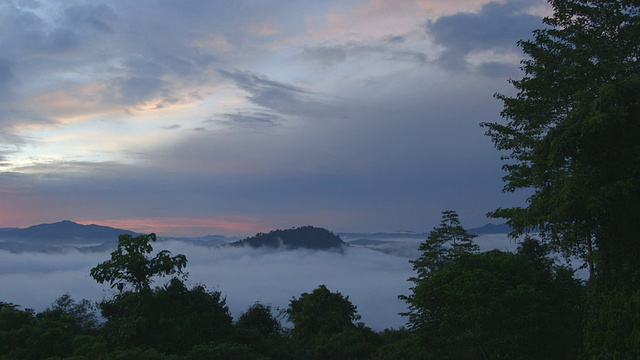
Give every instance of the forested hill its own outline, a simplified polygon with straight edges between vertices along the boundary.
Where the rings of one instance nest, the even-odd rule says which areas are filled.
[[[265,234],[260,232],[254,236],[227,245],[236,247],[247,246],[258,248],[264,247],[271,248],[283,247],[287,249],[311,249],[320,250],[339,249],[348,245],[340,239],[340,237],[325,229],[309,226],[302,227],[283,230],[275,230]]]
[[[111,242],[115,244],[119,235],[124,234],[137,235],[137,233],[127,230],[92,224],[90,225],[84,225],[66,220],[56,223],[36,225],[23,229],[16,228],[0,230],[0,239],[6,241],[16,241],[49,244],[49,245],[56,244],[96,243]]]

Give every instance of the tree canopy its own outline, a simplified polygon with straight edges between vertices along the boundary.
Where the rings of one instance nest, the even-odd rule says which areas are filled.
[[[581,315],[578,305],[581,301],[583,289],[581,283],[573,277],[573,272],[566,268],[555,264],[549,257],[547,247],[530,238],[522,242],[516,254],[497,250],[478,252],[478,247],[461,225],[455,212],[445,210],[440,226],[435,228],[421,247],[423,254],[413,262],[417,275],[409,279],[414,283],[411,295],[401,297],[409,304],[408,323],[423,350],[422,357],[435,359],[448,358],[473,359],[477,358],[572,359],[577,356],[581,345]]]
[[[167,250],[160,251],[153,257],[147,256],[154,250],[150,242],[156,242],[156,235],[152,233],[147,235],[132,236],[128,234],[123,234],[118,237],[118,248],[111,253],[111,258],[91,269],[90,274],[99,283],[109,282],[112,288],[116,288],[122,292],[126,285],[130,285],[136,292],[148,292],[151,288],[152,278],[156,276],[164,276],[176,274],[183,274],[183,270],[187,263],[186,257],[181,254],[171,257],[171,252]]]
[[[335,293],[331,292],[325,285],[321,285],[310,293],[304,293],[298,298],[292,299],[286,312],[289,319],[294,324],[294,334],[298,337],[303,339],[312,337],[321,334],[329,334],[338,333],[355,326],[354,321],[361,319],[357,312],[357,308],[349,300],[349,296],[345,297],[339,292]]]
[[[426,286],[429,287],[428,280],[447,266],[453,261],[463,255],[477,252],[479,248],[473,241],[475,235],[470,234],[462,227],[457,212],[451,210],[443,211],[440,224],[431,231],[427,239],[421,243],[419,248],[422,253],[416,260],[410,260],[417,275],[409,279],[416,285],[411,288],[412,294],[407,296],[403,295],[398,296],[409,304],[409,310],[406,314],[409,318],[409,327],[413,329],[419,329],[425,325],[426,319],[430,314],[430,310],[425,305],[421,298]]]
[[[503,208],[492,211],[491,216],[507,218],[516,236],[538,231],[543,240],[567,256],[581,256],[590,269],[589,294],[585,303],[585,352],[597,358],[605,354],[619,358],[634,358],[638,356],[640,317],[637,306],[640,292],[640,236],[636,228],[640,221],[640,88],[640,0],[550,0],[554,14],[544,19],[545,27],[534,32],[533,39],[518,42],[528,58],[522,61],[523,78],[511,81],[517,91],[516,96],[496,95],[503,103],[503,122],[483,123],[498,150],[503,151],[504,190],[510,192],[522,189],[534,192],[523,207]],[[623,319],[624,326],[614,325],[610,319]]]
[[[589,264],[592,275],[599,275],[609,287],[639,288],[640,280],[637,264],[640,259],[640,241],[633,225],[640,223],[640,93],[640,3],[636,0],[550,0],[554,14],[544,19],[545,27],[535,31],[533,39],[518,42],[528,58],[522,61],[523,79],[511,81],[517,91],[516,96],[496,95],[504,104],[502,115],[506,122],[483,123],[496,148],[504,152],[504,191],[533,190],[526,207],[499,209],[490,214],[495,217],[505,217],[518,234],[538,230],[544,239],[566,254],[582,256]]]

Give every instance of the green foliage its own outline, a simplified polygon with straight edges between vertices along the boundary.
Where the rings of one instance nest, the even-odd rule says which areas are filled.
[[[522,243],[517,254],[497,250],[478,253],[478,246],[472,243],[473,236],[468,234],[460,224],[456,212],[448,211],[443,213],[443,219],[421,246],[424,253],[413,263],[418,276],[409,279],[415,283],[410,296],[401,296],[409,304],[408,323],[424,352],[414,351],[412,355],[404,354],[406,350],[398,344],[419,349],[412,338],[403,338],[395,344],[382,347],[377,353],[377,358],[388,358],[396,355],[432,358],[450,358],[473,359],[477,358],[560,359],[571,359],[577,356],[581,343],[580,331],[581,317],[578,305],[582,299],[582,286],[570,270],[556,265],[548,257],[548,249],[535,240],[527,239]]]
[[[35,321],[34,311],[30,309],[24,310],[20,310],[18,305],[2,302],[0,302],[0,355],[12,355],[21,352],[27,340],[31,334],[31,329]]]
[[[419,328],[429,349],[438,350],[455,358],[558,358],[574,359],[580,346],[580,317],[575,301],[580,299],[582,288],[578,281],[566,278],[566,272],[559,271],[557,278],[551,269],[522,254],[514,254],[495,250],[488,252],[463,256],[429,278],[422,286],[418,296],[425,313]]]
[[[554,15],[544,20],[548,28],[535,31],[533,40],[519,43],[528,58],[522,62],[524,78],[511,81],[518,92],[516,96],[496,95],[504,104],[502,115],[507,123],[483,123],[496,147],[504,152],[505,190],[534,189],[525,208],[497,209],[491,216],[507,218],[518,234],[539,229],[543,238],[565,254],[582,256],[590,266],[593,275],[601,278],[600,285],[609,289],[622,286],[632,290],[640,287],[640,272],[636,264],[640,261],[640,245],[633,227],[640,222],[640,146],[637,140],[640,136],[640,69],[638,41],[640,37],[640,5],[638,1],[618,0],[552,0]]]
[[[419,249],[422,253],[418,259],[410,261],[418,276],[408,279],[416,284],[412,289],[413,293],[408,296],[400,295],[399,298],[408,302],[409,310],[405,315],[409,316],[409,326],[412,328],[420,327],[425,313],[423,305],[417,298],[423,290],[424,282],[436,272],[441,270],[453,261],[461,256],[478,251],[480,247],[472,241],[476,236],[468,233],[461,225],[458,214],[454,211],[449,210],[443,212],[440,224],[431,231],[427,239],[421,243]]]
[[[137,292],[148,292],[151,288],[152,279],[154,276],[183,275],[182,269],[187,265],[187,258],[183,255],[172,256],[168,250],[162,250],[152,258],[146,256],[153,251],[150,241],[156,241],[156,235],[152,233],[148,235],[133,236],[126,234],[118,236],[118,248],[111,255],[111,259],[99,264],[91,270],[90,274],[99,283],[109,282],[112,288],[116,288],[122,292],[126,285],[130,285]]]
[[[455,211],[447,210],[442,213],[442,218],[439,226],[434,228],[430,233],[428,239],[421,243],[419,249],[423,254],[416,260],[409,261],[414,265],[414,270],[417,271],[419,276],[422,276],[430,271],[442,268],[446,263],[459,256],[466,253],[477,252],[480,248],[472,240],[477,236],[468,233],[462,226],[459,220],[459,216]]]
[[[333,293],[324,285],[321,285],[310,293],[304,293],[297,299],[293,298],[286,312],[288,318],[294,325],[293,333],[296,338],[302,340],[309,340],[316,336],[324,334],[327,335],[339,333],[351,328],[355,327],[354,321],[359,320],[360,316],[357,313],[357,308],[349,300],[349,298],[344,296],[339,292]]]
[[[385,329],[380,335],[379,333],[382,344],[378,348],[372,359],[377,360],[394,360],[398,359],[409,360],[420,360],[425,359],[424,350],[414,333],[404,328],[399,329]]]
[[[588,313],[586,327],[585,351],[591,358],[606,359],[640,359],[640,290],[630,293],[620,291],[604,295],[591,296],[588,300]]]
[[[75,320],[80,328],[84,330],[91,330],[97,328],[98,324],[98,319],[96,313],[96,306],[88,300],[84,299],[78,302],[76,301],[67,293],[56,299],[48,310],[53,311],[58,311]]]
[[[283,230],[275,230],[265,234],[259,233],[252,237],[230,244],[232,246],[248,246],[256,248],[263,247],[277,248],[282,246],[288,249],[314,249],[318,250],[341,249],[346,245],[338,236],[323,228],[318,228],[310,226],[294,228]]]
[[[170,355],[161,353],[154,349],[130,348],[118,348],[114,350],[109,352],[108,352],[104,358],[112,360],[177,360],[180,358],[175,355]],[[88,360],[92,360],[94,358],[85,358]]]
[[[212,359],[223,360],[267,360],[267,358],[255,353],[247,346],[242,344],[216,343],[211,343],[207,344],[196,345],[189,353],[184,360],[208,360]]]
[[[72,355],[74,338],[86,332],[95,330],[96,320],[90,304],[85,300],[77,302],[67,294],[56,300],[51,307],[37,314],[30,310],[23,311],[13,304],[0,303],[0,355],[5,354],[8,358],[23,359],[42,359],[54,357],[68,357]]]
[[[312,342],[307,345],[301,353],[301,357],[305,359],[324,360],[324,359],[347,360],[371,359],[380,344],[379,336],[362,324],[359,324],[355,327],[346,329],[340,332],[330,334],[322,333],[313,338]]]
[[[271,306],[262,304],[257,302],[240,315],[236,323],[237,328],[250,332],[263,337],[273,334],[280,334],[282,331],[282,327],[279,321],[273,314]]]
[[[372,357],[381,342],[377,334],[362,324],[353,322],[360,319],[355,306],[344,296],[340,292],[333,293],[323,284],[310,293],[304,293],[297,299],[292,299],[286,313],[289,319],[294,326],[292,330],[296,358],[311,359],[368,359]]]
[[[235,342],[249,346],[255,352],[269,358],[278,359],[283,359],[290,358],[291,349],[284,334],[284,330],[279,322],[278,317],[274,315],[271,306],[256,302],[240,315],[235,325]]]
[[[124,292],[109,301],[103,301],[100,305],[103,316],[107,319],[104,330],[110,340],[120,345],[129,347],[134,346],[154,348],[159,351],[167,353],[184,354],[196,344],[214,341],[225,341],[230,337],[232,326],[232,319],[225,301],[220,292],[208,292],[204,286],[198,285],[189,290],[180,279],[173,278],[167,285],[155,289],[145,297],[144,302],[140,303],[140,294],[131,292]]]
[[[514,236],[538,230],[542,239],[567,256],[581,256],[589,267],[591,277],[586,326],[587,356],[601,357],[608,353],[626,354],[622,349],[637,346],[635,335],[640,328],[635,316],[620,316],[626,312],[637,313],[639,309],[617,299],[624,298],[633,299],[640,285],[640,240],[636,228],[640,221],[640,95],[640,3],[636,0],[551,0],[554,10],[553,16],[545,19],[546,28],[535,31],[533,40],[519,43],[527,57],[522,63],[523,79],[511,81],[517,91],[516,96],[496,95],[505,104],[501,114],[506,123],[483,123],[497,148],[504,152],[504,191],[533,190],[526,207],[499,209],[490,214],[495,217],[504,217],[515,230]],[[604,312],[620,320],[625,332],[617,332],[603,320]],[[613,333],[615,341],[607,341]]]
[[[107,355],[109,352],[109,346],[106,339],[100,336],[90,335],[79,335],[73,339],[72,344],[74,356],[81,358],[100,360],[106,360],[111,358]]]

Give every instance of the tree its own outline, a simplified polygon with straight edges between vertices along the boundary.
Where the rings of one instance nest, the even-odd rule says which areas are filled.
[[[236,323],[237,327],[262,337],[265,337],[272,334],[278,334],[282,332],[282,327],[277,318],[273,315],[271,306],[256,302],[240,315]]]
[[[472,241],[477,235],[470,234],[462,227],[457,212],[451,210],[443,211],[440,224],[431,231],[427,239],[420,244],[419,250],[422,251],[422,255],[416,260],[409,261],[414,265],[414,269],[420,275],[433,270],[437,270],[453,258],[465,253],[476,252],[480,248]]]
[[[146,256],[153,251],[151,241],[156,242],[156,235],[152,233],[147,235],[140,235],[135,237],[125,234],[118,236],[118,248],[111,253],[111,259],[99,264],[90,271],[91,276],[99,283],[109,282],[112,288],[116,287],[121,293],[127,284],[133,287],[136,292],[149,292],[151,288],[152,278],[156,276],[164,276],[176,274],[183,275],[182,269],[188,264],[185,256],[181,254],[174,256],[167,250],[162,250],[152,258]]]
[[[463,253],[419,279],[409,299],[411,308],[409,323],[423,349],[425,358],[439,359],[443,358],[466,359],[487,358],[550,359],[572,359],[577,357],[581,344],[580,328],[581,320],[578,305],[581,299],[582,287],[579,281],[573,278],[573,273],[553,264],[544,253],[538,252],[544,248],[529,238],[516,254],[497,250],[479,253]]]
[[[594,357],[610,354],[633,358],[640,347],[640,324],[637,308],[640,284],[640,237],[636,228],[640,221],[640,47],[640,2],[636,0],[552,0],[554,15],[545,19],[546,28],[535,31],[533,40],[518,42],[529,59],[522,61],[523,79],[511,81],[517,91],[516,96],[496,95],[505,104],[501,115],[507,123],[483,123],[496,148],[504,152],[504,190],[511,192],[521,189],[533,190],[526,206],[495,210],[491,216],[507,218],[514,230],[514,236],[538,230],[542,239],[564,254],[581,256],[590,269],[589,294],[587,299],[586,352]],[[625,319],[623,326],[612,326],[609,318]],[[630,307],[622,304],[636,304]]]
[[[498,150],[504,151],[505,191],[511,192],[521,189],[533,190],[526,207],[498,209],[490,215],[506,218],[515,231],[513,236],[539,230],[541,238],[565,254],[582,256],[588,265],[592,276],[604,290],[619,289],[637,289],[640,285],[640,240],[634,227],[640,222],[640,98],[640,2],[636,0],[549,0],[555,13],[543,20],[547,27],[534,31],[534,39],[518,42],[528,59],[522,61],[523,79],[510,81],[518,91],[514,97],[496,93],[497,98],[503,101],[504,108],[501,114],[507,123],[482,123]]]
[[[35,317],[33,309],[20,310],[18,305],[2,302],[0,300],[0,357],[5,355],[17,358],[24,357],[25,344],[31,334],[35,321]]]
[[[442,269],[455,259],[465,254],[477,252],[480,248],[472,241],[476,236],[467,232],[461,225],[458,214],[454,211],[449,210],[442,212],[442,218],[440,224],[431,231],[427,239],[421,243],[419,249],[422,253],[418,259],[410,261],[418,276],[408,279],[415,283],[415,287],[411,288],[413,294],[408,296],[400,295],[399,298],[408,302],[409,306],[409,312],[405,314],[409,317],[409,324],[411,328],[419,328],[424,320],[425,310],[422,303],[418,299],[423,289],[424,280]]]
[[[290,351],[288,347],[288,340],[285,336],[284,331],[277,316],[273,314],[273,307],[256,302],[240,315],[235,325],[236,334],[235,338],[237,343],[249,346],[253,351],[257,353],[273,359],[284,359],[291,358]]]
[[[212,341],[223,342],[229,340],[232,330],[232,318],[223,295],[218,291],[211,292],[201,285],[197,285],[190,289],[179,279],[173,278],[165,285],[151,290],[145,297],[144,304],[140,304],[140,294],[132,292],[123,292],[109,301],[100,302],[103,317],[107,320],[104,326],[104,332],[113,343],[121,346],[151,348],[164,353],[185,354],[195,345]]]
[[[339,292],[333,293],[324,285],[321,285],[310,293],[304,293],[297,299],[293,298],[286,312],[287,316],[294,326],[293,332],[295,337],[302,340],[308,340],[319,335],[328,335],[342,332],[347,329],[355,327],[354,321],[359,320],[360,316],[357,313],[357,308],[349,300],[349,298],[344,296]]]
[[[225,343],[210,343],[208,344],[201,344],[197,345],[189,352],[185,358],[185,360],[207,360],[211,359],[228,360],[267,360],[269,359],[253,352],[251,348],[246,345],[231,343],[233,344]]]
[[[292,299],[286,313],[293,326],[292,332],[295,358],[312,359],[327,359],[346,360],[369,359],[374,355],[380,343],[379,337],[370,329],[359,323],[353,323],[360,319],[356,306],[351,303],[348,296],[343,296],[340,292],[332,293],[325,285],[321,285],[310,293],[304,293],[297,299]]]
[[[92,330],[98,327],[99,320],[97,319],[96,308],[94,304],[88,300],[84,299],[80,301],[76,301],[67,293],[55,300],[48,310],[53,311],[59,311],[63,314],[75,320],[83,330]]]

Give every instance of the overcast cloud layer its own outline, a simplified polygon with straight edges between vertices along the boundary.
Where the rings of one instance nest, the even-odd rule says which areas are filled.
[[[477,123],[498,120],[501,104],[492,98],[494,92],[510,93],[509,77],[520,78],[518,65],[521,55],[515,41],[529,37],[549,10],[542,0],[407,0],[289,1],[128,0],[96,1],[8,0],[0,5],[0,226],[26,226],[65,219],[170,235],[247,234],[309,224],[337,231],[428,231],[448,208],[458,210],[466,227],[486,224],[485,214],[496,207],[519,204],[523,197],[502,196],[499,156]]]

